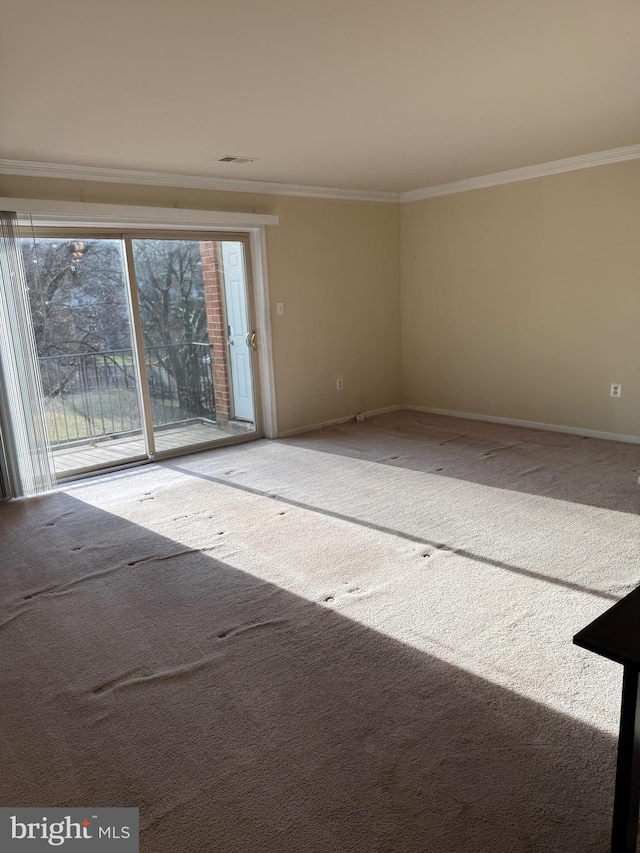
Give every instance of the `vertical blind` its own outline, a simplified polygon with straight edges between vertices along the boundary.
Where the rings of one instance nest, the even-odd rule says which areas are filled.
[[[0,211],[0,415],[10,493],[11,497],[29,496],[53,489],[55,485],[55,476],[45,417],[41,379],[29,307],[28,289],[20,242],[17,217],[14,212]]]

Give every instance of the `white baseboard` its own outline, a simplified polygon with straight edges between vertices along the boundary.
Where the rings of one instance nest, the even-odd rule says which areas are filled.
[[[421,412],[430,414],[509,425],[520,427],[588,437],[597,439],[622,442],[634,444],[640,444],[640,436],[635,436],[532,421],[444,409],[406,404],[401,404],[364,412],[366,418],[402,410]],[[351,415],[284,431],[278,433],[278,438],[285,438],[331,426],[342,424],[355,420],[355,413]]]
[[[317,430],[322,428],[346,423],[351,421],[355,421],[356,413],[350,415],[314,424],[283,431],[278,433],[278,438],[287,438],[296,435]],[[405,407],[400,404],[392,406],[363,412],[366,418],[401,410]]]
[[[640,436],[634,436],[615,433],[577,428],[567,426],[528,421],[517,419],[471,413],[405,404],[402,408],[406,410],[421,412],[445,416],[503,424],[582,436],[592,438],[636,444],[640,444]]]

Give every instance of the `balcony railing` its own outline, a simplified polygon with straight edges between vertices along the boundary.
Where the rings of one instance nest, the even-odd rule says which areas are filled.
[[[141,434],[142,427],[137,374],[133,352],[130,348],[100,352],[47,356],[39,359],[43,386],[45,411],[51,444],[55,446]],[[145,361],[150,393],[153,424],[155,428],[203,420],[215,422],[215,403],[209,343],[188,343],[145,348]]]

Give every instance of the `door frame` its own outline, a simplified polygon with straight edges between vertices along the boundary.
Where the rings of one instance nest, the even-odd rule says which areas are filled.
[[[151,460],[169,458],[191,452],[263,438],[276,438],[278,425],[270,422],[270,426],[275,428],[271,434],[267,431],[265,414],[263,410],[264,390],[263,379],[269,380],[273,375],[273,369],[262,372],[262,355],[259,344],[252,356],[252,375],[255,430],[249,434],[242,434],[195,445],[189,445],[166,451],[156,451],[148,394],[148,382],[143,358],[144,342],[137,298],[137,286],[132,241],[136,239],[156,239],[206,241],[213,242],[229,240],[243,243],[250,328],[256,331],[258,343],[266,335],[260,331],[260,319],[257,306],[257,291],[252,262],[251,234],[232,231],[174,231],[170,229],[156,229],[150,230],[136,229],[122,232],[118,235],[123,241],[126,251],[127,270],[133,326],[132,330],[138,361],[141,391],[141,410],[145,423],[144,431],[148,454]],[[268,325],[268,344],[271,339],[271,327],[268,296],[265,303],[268,315],[264,329]],[[107,232],[89,232],[85,230],[80,233],[88,237],[104,237]],[[225,354],[229,377],[231,368],[228,350]],[[35,235],[45,236],[46,229],[34,229]],[[274,386],[268,389],[275,403]],[[80,236],[76,229],[74,234],[70,233],[62,236]],[[267,351],[272,359],[272,347]],[[56,236],[62,235],[58,229]]]
[[[245,246],[245,263],[252,329],[257,333],[257,348],[253,354],[253,374],[256,431],[250,434],[252,439],[262,437],[277,438],[277,416],[271,320],[266,250],[266,226],[278,225],[278,217],[271,215],[155,208],[143,208],[115,205],[23,199],[0,199],[0,208],[16,210],[21,224],[37,235],[62,237],[83,235],[87,237],[121,239],[127,244],[127,239],[134,237],[241,241]],[[58,480],[76,479],[94,474],[96,470],[111,470],[138,465],[151,460],[137,458],[123,463],[89,471],[70,472]],[[179,448],[180,454],[241,442],[248,439],[241,435],[204,444]],[[156,459],[179,455],[173,451],[154,454]]]
[[[16,211],[20,225],[29,228],[74,228],[107,230],[111,235],[132,229],[153,232],[160,230],[175,232],[240,233],[249,235],[250,255],[247,273],[253,287],[258,338],[259,368],[257,385],[262,399],[263,432],[266,438],[276,438],[278,434],[268,270],[266,228],[279,226],[279,217],[275,214],[146,206],[24,198],[1,197],[0,209]]]

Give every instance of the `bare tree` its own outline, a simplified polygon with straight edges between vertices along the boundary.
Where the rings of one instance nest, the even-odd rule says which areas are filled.
[[[70,356],[102,352],[101,369],[127,370],[124,358],[109,357],[117,351],[131,351],[132,345],[125,266],[121,241],[102,239],[35,238],[23,240],[22,245],[29,289],[29,296],[38,354],[41,360],[44,389],[47,396],[57,396],[74,380],[85,361]],[[201,362],[209,350],[189,345],[208,342],[199,242],[186,240],[137,240],[133,241],[138,296],[147,359],[152,388],[163,382],[178,390],[187,407],[196,414],[201,404],[200,390]]]
[[[202,359],[209,356],[208,349],[192,345],[208,343],[206,314],[199,242],[193,241],[168,240],[133,240],[133,247],[141,315],[146,347],[154,357],[150,362],[150,384],[174,383],[185,408],[193,414],[204,414],[201,390]]]
[[[74,240],[41,238],[36,240],[23,239],[22,247],[27,275],[31,312],[38,354],[41,360],[43,384],[46,396],[57,396],[77,376],[80,362],[76,359],[60,357],[89,353],[105,353],[130,348],[130,334],[123,262],[118,240]],[[112,359],[114,366],[122,368],[122,363]]]

